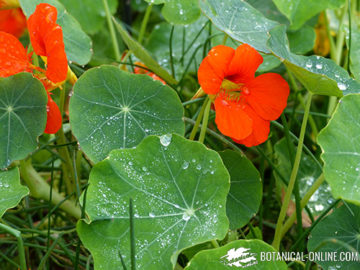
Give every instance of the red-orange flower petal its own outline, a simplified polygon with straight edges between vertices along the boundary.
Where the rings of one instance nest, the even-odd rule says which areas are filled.
[[[51,97],[49,91],[48,94],[47,113],[47,120],[46,127],[44,132],[48,134],[54,134],[61,128],[62,122],[62,118],[60,110],[58,106],[53,100]]]
[[[246,86],[249,90],[249,95],[246,96],[246,100],[249,104],[259,116],[266,120],[273,120],[277,119],[285,108],[287,104],[287,100],[289,95],[289,88],[288,84],[279,74],[273,73],[266,73],[268,74],[263,74],[257,77],[253,80],[246,84]]]
[[[231,62],[226,75],[228,79],[235,83],[244,83],[248,81],[254,79],[256,71],[263,61],[263,57],[252,47],[247,44],[242,44],[236,49],[235,54]]]
[[[26,18],[20,8],[15,8],[17,9],[12,9],[0,10],[0,31],[3,31],[13,35],[17,37],[20,37],[24,32],[26,28]]]
[[[68,68],[64,42],[63,41],[63,35],[61,27],[56,22],[57,16],[57,12],[56,8],[46,3],[38,4],[35,11],[27,20],[31,43],[36,54],[47,57],[47,69],[46,74],[49,80],[56,83],[66,80]]]
[[[208,94],[212,95],[216,94],[220,91],[220,87],[224,78],[227,73],[229,64],[234,56],[235,52],[233,48],[222,45],[218,45],[211,49],[207,56],[205,57],[200,65],[198,72],[198,77],[199,83],[203,90]]]
[[[266,120],[265,120],[260,117],[249,107],[248,106],[245,110],[245,111],[253,121],[253,128],[252,132],[249,136],[244,139],[240,140],[232,139],[236,142],[244,145],[248,147],[250,147],[258,145],[266,141],[268,137],[270,130],[270,121]]]
[[[0,77],[6,77],[25,71],[30,71],[29,64],[27,56],[26,51],[23,46],[18,39],[14,36],[10,34],[4,32],[0,32]]]
[[[228,100],[224,95],[219,95],[216,99],[214,103],[215,104],[216,116],[215,121],[217,126],[221,133],[225,135],[239,140],[243,139],[247,137],[251,134],[253,127],[253,122],[251,118],[244,110],[247,105],[241,105],[240,103],[233,100]]]

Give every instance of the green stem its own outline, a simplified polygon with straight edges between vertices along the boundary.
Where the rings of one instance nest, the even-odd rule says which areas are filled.
[[[217,241],[218,240],[211,240],[211,244],[215,247],[213,248],[219,248],[220,247]]]
[[[279,250],[281,238],[281,235],[283,224],[289,204],[291,196],[295,183],[300,163],[302,152],[304,141],[306,130],[307,122],[309,114],[312,97],[311,93],[306,105],[305,112],[301,128],[298,145],[295,158],[294,163],[286,193],[283,202],[280,212],[276,227],[274,241],[272,245],[275,249]]]
[[[26,259],[25,255],[25,251],[23,242],[21,234],[21,232],[4,224],[0,223],[0,229],[1,229],[10,234],[14,236],[17,240],[18,248],[20,263],[21,270],[27,270]]]
[[[121,60],[121,56],[119,51],[119,47],[115,31],[114,26],[111,20],[112,15],[111,14],[108,4],[107,0],[103,0],[103,5],[105,10],[107,21],[112,41],[113,47],[114,52],[116,61],[120,61]]]
[[[199,142],[203,143],[204,141],[207,127],[209,118],[210,110],[212,102],[209,100],[206,105],[203,117],[202,125],[200,134],[199,138]]]
[[[300,202],[301,200],[298,181],[295,181],[294,189],[295,201],[296,209],[297,229],[299,235],[301,235],[303,230],[302,229],[302,219]],[[294,164],[294,153],[293,144],[290,137],[289,130],[286,118],[284,114],[282,114],[281,117],[282,122],[283,122],[285,133],[288,149],[291,165],[293,168]]]
[[[59,147],[58,151],[60,155],[65,162],[62,162],[62,167],[64,175],[65,182],[68,194],[72,193],[75,189],[75,173],[67,146]],[[65,135],[63,130],[63,126],[62,126],[57,133],[58,138],[57,140],[57,144],[60,145],[66,145],[67,143]],[[64,112],[65,97],[66,93],[64,88],[60,93],[60,111],[62,116]]]
[[[42,177],[36,172],[31,163],[31,159],[24,161],[25,160],[20,161],[20,170],[22,178],[27,185],[30,191],[31,196],[39,199],[43,199],[48,201],[50,198],[50,187]],[[76,218],[76,219],[80,219],[81,215],[81,211],[79,207],[75,205],[75,203],[69,200],[64,201],[64,197],[59,193],[55,190],[52,190],[52,194],[51,203],[55,205],[62,203],[59,207],[67,213]]]
[[[153,4],[149,4],[147,8],[141,25],[140,32],[138,39],[138,43],[141,44],[143,40],[146,30],[147,25],[149,20],[150,15],[152,10]]]
[[[292,90],[293,88],[297,94],[299,91],[299,89],[297,85],[294,77],[292,73],[288,68],[287,70],[288,74],[291,86],[292,86]],[[318,129],[315,121],[312,115],[310,113],[309,118],[309,123],[314,134],[315,139],[316,138],[318,134]],[[303,108],[305,108],[305,103],[304,99],[302,95],[297,95],[298,98]]]
[[[311,197],[321,185],[324,181],[325,179],[323,174],[321,174],[311,187],[304,196],[300,204],[300,212],[306,206],[309,201]],[[281,234],[281,236],[282,238],[291,227],[294,223],[296,219],[296,215],[294,212],[285,223],[282,229]]]
[[[336,45],[336,49],[334,59],[333,59],[337,65],[340,65],[341,61],[341,57],[342,55],[345,37],[345,31],[342,29],[344,24],[346,20],[346,18],[348,6],[346,3],[342,11],[342,15],[338,30]],[[328,109],[327,113],[331,115],[334,110],[336,106],[337,101],[337,97],[333,96],[331,96],[329,100]]]
[[[208,98],[206,98],[203,104],[200,112],[198,116],[192,131],[190,135],[189,140],[194,140],[195,137],[197,133],[201,120],[203,117],[206,106],[208,102],[210,102]]]
[[[169,40],[169,46],[170,60],[171,72],[173,77],[175,78],[175,72],[173,56],[173,44],[172,46],[173,37],[175,26],[173,25],[171,29]]]

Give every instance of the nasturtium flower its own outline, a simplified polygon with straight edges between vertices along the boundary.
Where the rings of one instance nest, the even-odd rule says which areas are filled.
[[[288,84],[279,74],[273,73],[263,74],[255,77],[255,72],[263,61],[262,56],[253,48],[246,44],[242,44],[236,49],[222,45],[217,46],[211,49],[207,56],[203,60],[198,71],[198,79],[201,87],[205,93],[207,93],[214,102],[216,114],[215,121],[219,130],[225,135],[230,137],[235,141],[250,147],[260,144],[267,140],[270,129],[270,121],[278,118],[287,105],[287,100],[289,93],[289,88]]]
[[[20,37],[24,32],[26,28],[26,18],[20,8],[16,8],[14,9],[10,9],[0,10],[0,31],[6,32],[11,34],[17,37]],[[1,0],[0,2],[0,9],[1,7]]]
[[[63,40],[63,35],[62,28],[56,23],[57,17],[57,9],[49,4],[43,3],[36,6],[35,12],[30,16],[27,22],[31,43],[36,54],[42,56],[46,57],[47,67],[46,76],[51,82],[58,83],[64,81],[67,76],[68,65],[65,50],[65,46]]]
[[[19,40],[14,36],[8,33],[0,31],[0,77],[7,77],[16,74],[20,72],[30,72],[30,65],[29,58],[25,49]]]
[[[0,32],[0,77],[7,77],[20,72],[34,72],[34,77],[38,78],[43,84],[48,93],[47,114],[47,124],[44,132],[50,134],[54,134],[61,128],[62,122],[62,117],[59,108],[51,97],[51,91],[67,79],[68,67],[63,38],[62,30],[60,26],[56,24],[57,14],[56,8],[47,4],[39,4],[36,8],[35,12],[30,16],[27,22],[30,36],[31,43],[36,54],[42,56],[47,65],[46,71],[32,64],[30,55],[28,55],[25,49],[18,39],[14,36],[4,32]]]
[[[146,65],[140,62],[135,62],[134,73],[137,74],[145,74],[149,76],[155,80],[157,80],[161,82],[165,85],[166,84],[165,81],[160,78],[160,77],[153,73],[148,70],[147,69]],[[143,67],[145,68],[142,68]]]

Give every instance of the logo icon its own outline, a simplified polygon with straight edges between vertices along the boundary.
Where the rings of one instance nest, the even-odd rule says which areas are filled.
[[[250,266],[254,265],[258,263],[256,258],[255,257],[255,253],[250,253],[250,248],[245,248],[241,247],[237,249],[233,248],[229,250],[228,250],[227,254],[221,257],[222,260],[223,258],[223,263],[226,265],[235,267],[240,268],[246,268]]]

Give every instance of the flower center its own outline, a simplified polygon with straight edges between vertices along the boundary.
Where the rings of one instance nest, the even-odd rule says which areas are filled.
[[[241,101],[244,95],[249,95],[250,93],[249,89],[242,83],[235,83],[227,79],[224,79],[220,88],[221,89],[221,93],[225,95],[227,99],[232,100],[234,100],[238,102]]]

